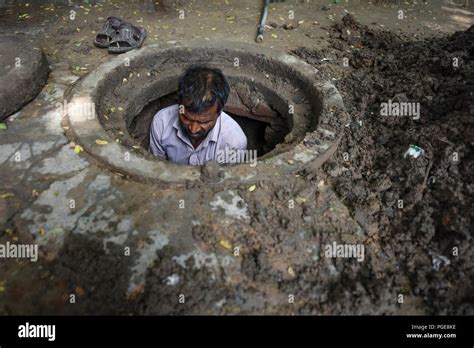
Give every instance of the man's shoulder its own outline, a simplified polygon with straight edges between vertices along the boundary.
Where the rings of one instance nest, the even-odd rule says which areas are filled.
[[[153,121],[160,121],[165,123],[169,122],[173,120],[177,117],[178,104],[176,104],[164,108],[158,111],[154,116]]]
[[[162,109],[155,114],[152,121],[152,126],[151,128],[153,133],[155,134],[157,139],[163,140],[168,138],[172,133],[173,125],[176,120],[178,116],[177,109],[178,111],[178,104],[172,105]]]
[[[226,144],[233,148],[239,148],[246,147],[247,143],[247,138],[245,134],[239,124],[230,116],[223,111],[220,116],[221,118],[221,134],[222,138]]]

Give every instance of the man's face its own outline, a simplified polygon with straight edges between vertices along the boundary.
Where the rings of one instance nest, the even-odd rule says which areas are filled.
[[[206,137],[208,133],[215,125],[219,115],[217,111],[217,102],[208,110],[204,112],[200,113],[189,113],[184,107],[184,113],[179,113],[179,117],[180,125],[187,135],[191,140],[202,140]]]

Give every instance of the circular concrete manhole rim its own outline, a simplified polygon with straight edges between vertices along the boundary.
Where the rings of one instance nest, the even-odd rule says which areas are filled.
[[[294,74],[311,82],[312,86],[318,90],[322,105],[316,129],[307,135],[317,133],[318,143],[307,146],[304,139],[288,151],[258,162],[253,168],[248,164],[242,164],[220,167],[217,182],[251,182],[295,172],[309,166],[313,168],[320,166],[336,149],[339,143],[342,120],[331,120],[335,109],[345,110],[341,95],[331,81],[323,80],[317,69],[291,55],[258,45],[232,42],[216,43],[194,41],[189,43],[185,42],[149,45],[141,49],[122,54],[99,66],[76,84],[69,94],[68,105],[95,105],[98,87],[107,76],[123,65],[126,59],[133,67],[133,59],[149,55],[154,56],[169,50],[200,48],[220,50],[248,53],[276,60],[288,66]],[[135,153],[128,147],[118,144],[103,127],[94,111],[86,117],[82,114],[69,110],[67,114],[70,129],[67,133],[70,139],[83,147],[85,151],[105,164],[112,170],[140,181],[155,183],[184,184],[189,181],[200,180],[202,176],[201,167],[176,164],[164,161],[149,159]],[[106,144],[97,144],[96,140],[106,140]]]

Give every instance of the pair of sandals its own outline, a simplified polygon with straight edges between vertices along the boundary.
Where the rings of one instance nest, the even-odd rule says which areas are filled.
[[[123,53],[141,47],[147,35],[147,33],[145,29],[141,27],[137,27],[125,21],[118,17],[109,16],[102,28],[96,36],[94,43],[97,46],[101,48],[108,48],[108,51],[112,53]]]

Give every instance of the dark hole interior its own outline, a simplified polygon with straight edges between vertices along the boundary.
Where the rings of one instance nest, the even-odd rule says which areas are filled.
[[[277,115],[271,123],[243,116],[244,112],[235,107],[230,108],[234,112],[229,112],[225,106],[224,111],[238,123],[246,135],[248,142],[247,150],[257,150],[257,157],[262,156],[274,149],[276,145],[284,141],[285,136],[290,132],[287,120],[284,120],[282,116],[279,112],[272,108],[272,111]],[[143,109],[132,121],[129,127],[129,133],[134,140],[143,148],[148,149],[149,143],[149,132],[151,123],[154,116],[158,111],[168,106],[178,103],[177,91],[149,103]],[[258,117],[258,114],[254,116]],[[241,115],[236,114],[241,113]]]
[[[254,120],[247,117],[241,116],[236,115],[229,112],[224,109],[228,115],[232,117],[240,126],[246,135],[248,143],[247,145],[247,149],[252,150],[257,150],[257,156],[261,156],[272,150],[272,149],[266,146],[265,139],[265,130],[269,124],[265,122],[261,121]]]

